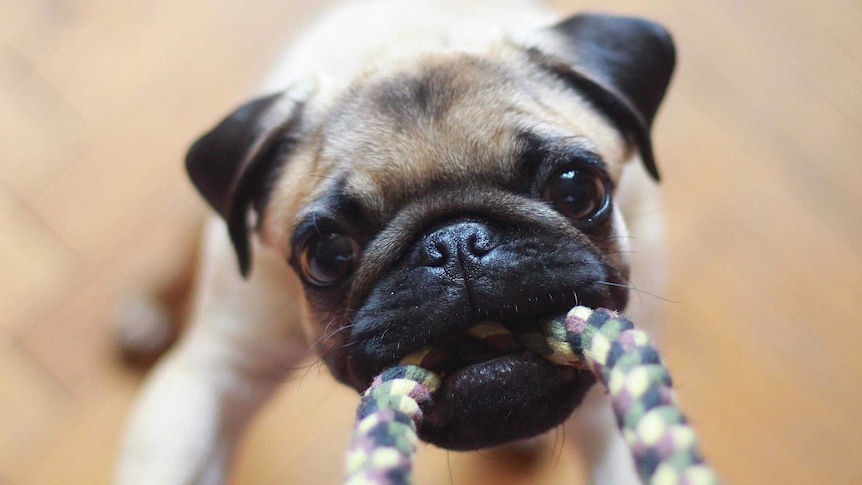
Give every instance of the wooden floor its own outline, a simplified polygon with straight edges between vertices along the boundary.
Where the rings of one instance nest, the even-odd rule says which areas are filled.
[[[663,347],[685,407],[701,435],[705,452],[728,483],[862,483],[862,36],[862,4],[856,1],[758,0],[618,0],[611,10],[647,15],[668,25],[679,43],[679,70],[654,130],[666,198],[671,285],[661,293],[667,318]],[[0,484],[106,483],[109,479],[118,436],[142,374],[121,365],[111,339],[111,310],[117,294],[155,277],[182,258],[173,248],[187,237],[202,206],[183,177],[180,161],[189,140],[250,94],[274,55],[317,5],[316,1],[187,1],[9,0],[0,2],[0,389]],[[334,482],[356,398],[314,367],[298,384],[287,386],[257,422],[242,449],[234,482],[258,484]],[[486,454],[450,454],[425,448],[419,468],[426,483],[482,483],[481,477],[510,475],[496,482],[571,483],[578,464],[558,448],[539,458],[541,472],[523,463]],[[577,5],[559,0],[560,10],[607,9],[607,2],[592,0]]]

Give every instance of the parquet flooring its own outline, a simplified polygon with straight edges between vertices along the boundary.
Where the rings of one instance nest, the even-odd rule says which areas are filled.
[[[640,14],[662,21],[674,34],[679,47],[679,69],[653,132],[663,176],[669,263],[669,288],[660,292],[667,321],[661,341],[683,404],[701,434],[704,450],[728,483],[862,483],[862,351],[862,190],[862,4],[856,1],[744,0],[621,0],[616,3],[553,1],[563,11],[590,9]],[[180,160],[191,139],[251,93],[280,48],[319,5],[311,1],[188,1],[4,0],[0,2],[0,450],[0,484],[108,483],[118,437],[142,374],[120,364],[111,339],[110,315],[117,296],[133,286],[163,277],[163,269],[176,265],[203,206],[183,176]],[[284,389],[255,424],[239,455],[235,483],[336,483],[355,398],[314,366]],[[450,454],[425,448],[418,468],[423,483],[571,483],[578,464],[559,448],[540,459],[541,468],[491,454]]]

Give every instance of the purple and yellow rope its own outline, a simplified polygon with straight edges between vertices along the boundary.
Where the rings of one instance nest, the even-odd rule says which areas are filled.
[[[718,484],[717,475],[704,463],[695,434],[677,405],[669,373],[646,335],[623,316],[608,310],[577,307],[564,316],[544,322],[541,332],[514,335],[499,324],[485,323],[470,329],[471,334],[493,347],[506,348],[516,343],[553,362],[591,370],[608,391],[618,425],[631,451],[640,478],[646,484]],[[412,484],[412,466],[418,441],[416,430],[422,419],[421,405],[430,400],[440,383],[440,376],[420,366],[441,358],[438,349],[425,349],[405,358],[400,365],[384,371],[363,395],[347,461],[347,484]]]
[[[382,372],[364,393],[357,415],[357,423],[353,433],[351,446],[347,455],[345,483],[349,485],[372,484],[393,484],[412,483],[412,466],[418,441],[416,430],[422,419],[421,404],[429,400],[440,384],[440,377],[428,370],[414,365],[399,365]]]

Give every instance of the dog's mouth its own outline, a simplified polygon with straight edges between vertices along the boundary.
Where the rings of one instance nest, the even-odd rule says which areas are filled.
[[[485,321],[472,326],[465,332],[414,352],[401,359],[400,364],[415,364],[433,371],[442,377],[440,389],[423,408],[424,419],[418,429],[421,439],[449,449],[477,449],[540,434],[565,420],[581,400],[594,381],[591,373],[568,366],[554,364],[523,345],[526,339],[537,339],[538,322],[517,325]]]
[[[413,364],[431,370],[443,378],[456,375],[466,369],[500,360],[527,351],[522,343],[525,339],[534,337],[537,332],[524,332],[519,329],[515,329],[500,322],[484,321],[471,326],[464,332],[459,333],[433,345],[429,345],[407,355],[397,362],[392,362],[386,366],[398,364]]]
[[[387,330],[380,331],[359,340],[359,348],[347,347],[351,356],[341,363],[349,363],[348,382],[361,392],[384,369],[401,364],[415,364],[441,375],[441,385],[433,397],[423,405],[423,419],[418,428],[419,437],[424,441],[452,450],[470,450],[490,447],[543,434],[561,424],[574,410],[595,381],[593,373],[570,365],[560,365],[546,359],[525,339],[542,340],[542,322],[566,312],[576,304],[594,307],[623,307],[626,300],[614,298],[608,291],[591,291],[589,286],[579,286],[578,291],[541,298],[518,299],[517,311],[498,301],[496,306],[505,310],[495,314],[473,313],[473,323],[463,321],[459,324],[411,326],[400,322],[389,331],[398,333],[385,340]],[[403,328],[430,330],[423,338],[410,337]],[[406,322],[421,322],[434,318],[426,315]],[[454,308],[445,316],[470,313]]]

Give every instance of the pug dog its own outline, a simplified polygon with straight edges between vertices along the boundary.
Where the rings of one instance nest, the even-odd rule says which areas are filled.
[[[260,406],[311,351],[317,353],[336,379],[362,393],[380,371],[426,345],[459,349],[470,345],[469,329],[480,322],[498,322],[513,330],[524,330],[577,304],[631,312],[644,325],[643,301],[629,306],[633,279],[642,282],[659,275],[654,182],[659,178],[649,135],[675,65],[675,47],[665,28],[644,19],[585,13],[559,20],[532,2],[410,2],[386,0],[340,6],[300,37],[267,86],[280,90],[242,105],[194,143],[186,158],[187,173],[215,214],[204,229],[201,265],[189,330],[149,377],[135,408],[121,452],[117,483],[222,483],[237,439]],[[476,450],[534,437],[567,423],[567,438],[586,455],[594,481],[604,483],[638,482],[602,392],[589,392],[595,380],[587,373],[555,365],[525,350],[511,353],[465,353],[447,363],[441,387],[417,432],[422,440],[451,450]],[[642,253],[641,263],[633,262],[632,251]]]

